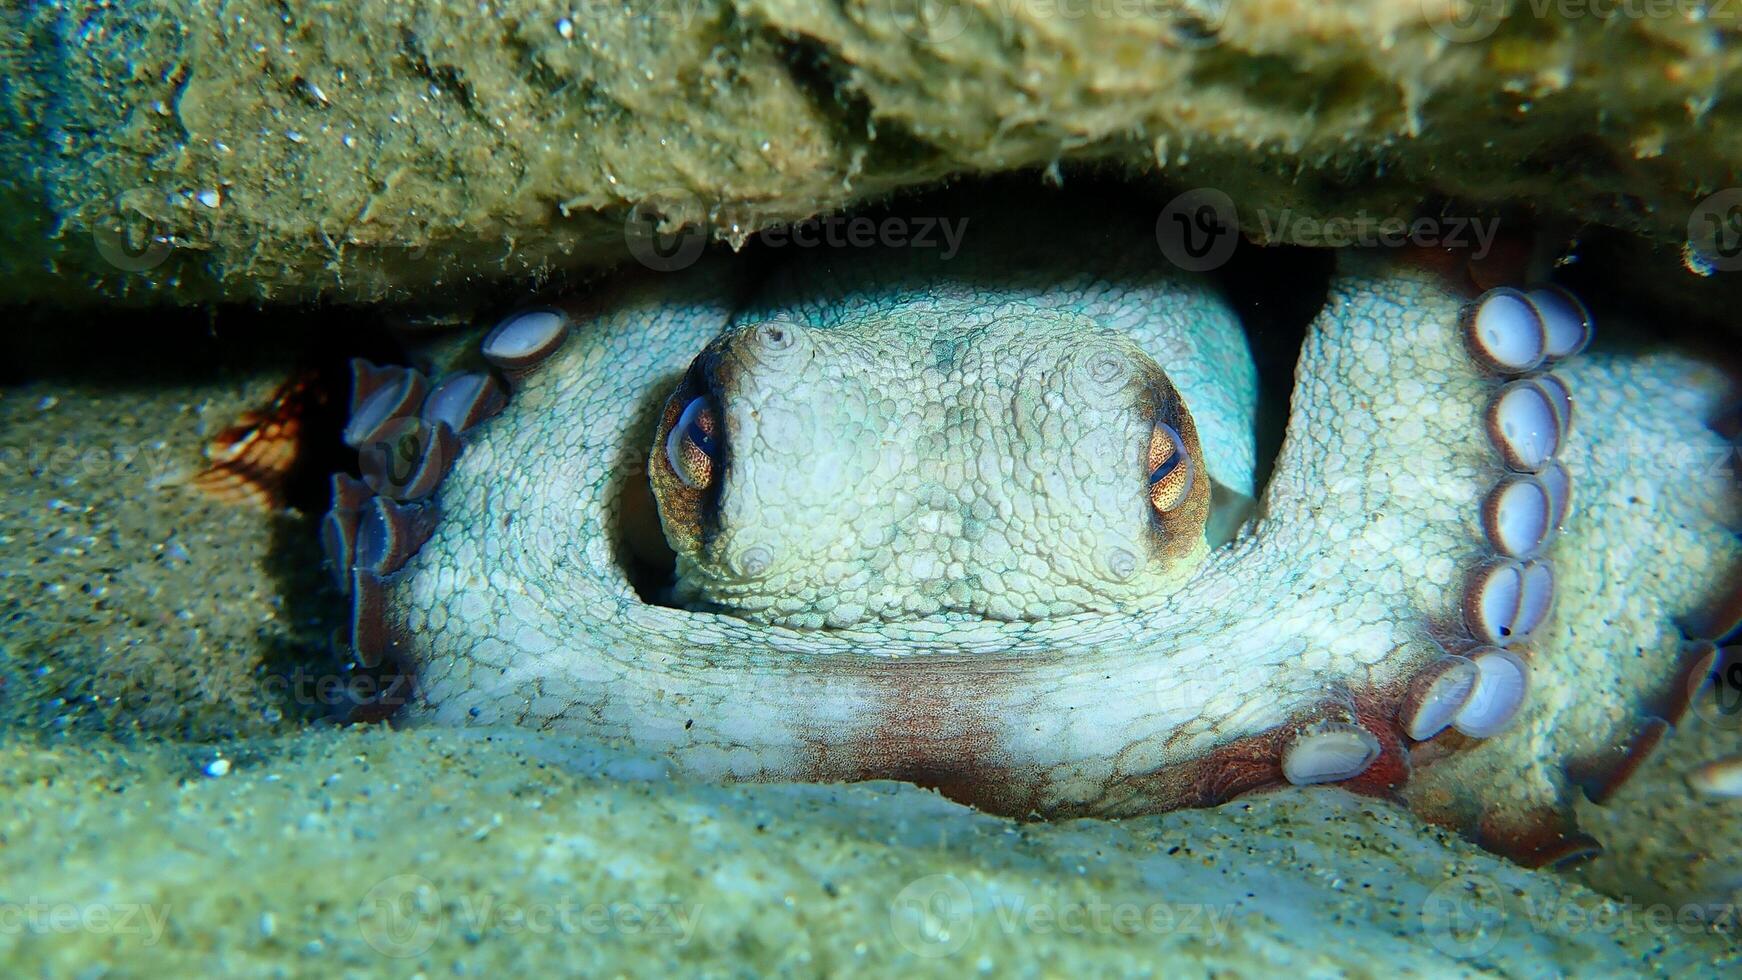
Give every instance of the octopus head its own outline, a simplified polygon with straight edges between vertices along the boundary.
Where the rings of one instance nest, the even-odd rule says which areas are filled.
[[[1212,491],[1193,418],[1163,369],[1129,338],[1077,314],[1011,305],[977,314],[960,310],[861,315],[839,322],[804,322],[785,314],[736,325],[699,354],[666,403],[650,452],[649,473],[666,538],[678,557],[674,602],[789,626],[811,627],[933,617],[1036,620],[1089,612],[1116,612],[1178,586],[1204,557]]]

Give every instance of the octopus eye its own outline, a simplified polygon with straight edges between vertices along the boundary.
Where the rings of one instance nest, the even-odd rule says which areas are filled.
[[[712,485],[718,460],[717,438],[719,431],[718,414],[707,397],[695,397],[688,402],[667,435],[665,446],[666,462],[682,484],[692,489],[705,489]]]
[[[1166,514],[1178,508],[1189,496],[1194,481],[1194,466],[1180,435],[1171,425],[1157,421],[1152,431],[1148,452],[1148,491],[1151,504],[1158,513]]]

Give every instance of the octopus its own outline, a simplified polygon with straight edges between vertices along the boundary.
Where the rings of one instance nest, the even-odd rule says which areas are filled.
[[[1344,250],[1300,346],[1285,410],[1262,404],[1251,335],[1221,283],[1164,261],[1150,225],[1122,213],[1010,214],[975,215],[952,261],[912,248],[834,248],[785,253],[765,272],[725,255],[509,314],[478,345],[476,368],[441,376],[359,362],[347,440],[359,450],[361,478],[340,474],[321,534],[350,609],[346,653],[408,682],[386,708],[403,724],[532,727],[655,756],[677,777],[732,781],[910,780],[992,812],[1026,818],[1113,817],[1219,804],[1247,793],[1321,782],[1388,799],[1533,867],[1577,861],[1601,849],[1571,818],[1573,794],[1601,801],[1644,760],[1732,657],[1723,647],[1741,616],[1736,486],[1706,464],[1725,455],[1733,379],[1704,359],[1664,343],[1604,343],[1585,304],[1555,284],[1496,283],[1462,255],[1417,249]],[[1287,427],[1272,460],[1257,450],[1266,411]]]

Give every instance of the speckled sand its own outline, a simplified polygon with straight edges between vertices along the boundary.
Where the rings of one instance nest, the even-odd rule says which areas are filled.
[[[712,787],[635,781],[646,770],[524,733],[398,732],[377,728],[203,747],[162,745],[125,750],[103,741],[46,746],[15,738],[0,754],[0,777],[11,805],[0,819],[0,957],[16,975],[70,975],[101,960],[127,975],[350,974],[507,976],[535,971],[756,974],[1195,974],[1212,971],[1401,976],[1712,971],[1737,959],[1736,947],[1689,924],[1653,930],[1632,913],[1551,875],[1523,871],[1381,805],[1326,788],[1115,824],[1086,821],[1026,827],[979,814],[905,785]]]
[[[0,718],[44,731],[143,731],[197,738],[293,731],[313,712],[273,678],[325,640],[328,609],[318,596],[319,554],[307,520],[295,514],[271,514],[212,501],[183,484],[205,464],[204,445],[243,411],[266,401],[291,370],[288,360],[175,387],[55,379],[0,389]]]

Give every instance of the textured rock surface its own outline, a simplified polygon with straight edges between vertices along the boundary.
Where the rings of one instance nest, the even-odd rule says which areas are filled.
[[[392,732],[376,729],[204,748],[0,744],[0,783],[11,805],[0,815],[1,957],[20,975],[65,975],[101,959],[136,973],[370,972],[493,975],[534,971],[683,972],[730,963],[750,972],[925,974],[1257,973],[1413,975],[1716,974],[1737,964],[1736,944],[1689,924],[1660,923],[1553,876],[1523,871],[1385,806],[1331,790],[1293,792],[1126,823],[1012,824],[900,785],[723,787],[642,784],[646,764],[595,756],[527,733]]]
[[[1055,2],[1051,0],[945,0],[917,20],[912,0],[818,4],[786,0],[682,0],[645,6],[525,0],[399,4],[67,0],[0,10],[1,141],[0,299],[122,297],[180,301],[323,296],[362,301],[472,292],[480,280],[594,266],[621,258],[632,206],[729,237],[954,174],[1097,160],[1145,178],[1141,186],[1213,184],[1233,196],[1249,234],[1279,240],[1323,239],[1282,213],[1353,218],[1480,207],[1613,225],[1679,248],[1696,202],[1735,181],[1742,47],[1731,43],[1738,11],[1720,6],[1484,3],[1476,15],[1455,0],[1358,0],[1333,6],[1293,0]]]

